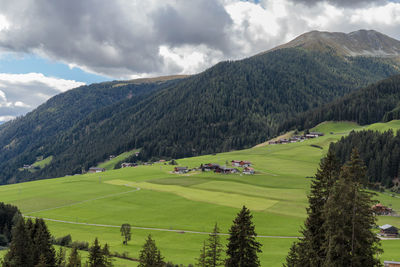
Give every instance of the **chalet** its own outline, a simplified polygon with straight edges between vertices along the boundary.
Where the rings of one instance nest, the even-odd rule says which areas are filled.
[[[377,204],[373,206],[372,207],[373,212],[377,215],[388,215],[392,214],[393,210],[392,209],[385,206],[380,203]]]
[[[249,161],[241,161],[240,166],[245,168],[246,167],[250,167],[252,163]]]
[[[201,171],[213,171],[221,167],[220,166],[220,165],[213,163],[208,163],[203,165],[201,166],[203,167],[199,167],[203,170]]]
[[[117,156],[113,155],[110,155],[109,158],[109,160],[111,160],[115,158]]]
[[[121,163],[121,168],[131,167],[135,167],[138,165],[135,163],[131,163],[123,162],[125,163]]]
[[[394,261],[384,261],[384,267],[400,267],[400,262]]]
[[[233,160],[231,161],[232,165],[232,166],[236,166],[237,167],[242,166],[240,165],[241,161],[237,160]]]
[[[228,174],[235,173],[239,173],[239,170],[235,168],[231,168],[224,166],[222,166],[214,170],[215,173],[221,173]]]
[[[135,156],[138,157],[140,153],[141,152],[135,152]]]
[[[249,167],[245,167],[243,171],[243,174],[248,174],[253,175],[255,173],[254,168]]]
[[[88,173],[97,173],[103,172],[107,171],[103,168],[95,167],[91,167],[90,169],[89,167]]]
[[[280,143],[278,144],[288,144],[289,142],[289,140],[285,138],[284,139],[280,139],[278,142]]]
[[[24,164],[23,169],[31,169],[34,167],[32,165]]]
[[[277,144],[277,141],[269,141],[268,143],[269,145],[273,145]]]
[[[398,235],[398,229],[395,227],[391,225],[387,224],[384,225],[379,227],[381,230],[379,234],[382,236],[389,237],[397,237]]]
[[[189,171],[187,167],[175,167],[174,170],[175,173],[178,174],[183,174],[188,172]]]

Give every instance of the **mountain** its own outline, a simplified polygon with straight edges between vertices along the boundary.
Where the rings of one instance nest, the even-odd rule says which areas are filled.
[[[290,129],[297,129],[301,130],[313,127],[319,123],[326,121],[354,121],[362,125],[369,124],[382,121],[385,122],[396,119],[400,119],[400,75],[396,75],[349,94],[332,102],[297,115],[283,123],[280,127],[281,132]]]
[[[126,81],[98,84],[82,87],[57,96],[24,117],[0,126],[0,184],[79,173],[106,159],[112,154],[117,154],[136,148],[141,148],[140,159],[145,160],[156,158],[177,158],[245,148],[255,145],[278,133],[279,125],[299,113],[318,107],[376,81],[399,73],[397,62],[391,57],[344,57],[330,51],[297,47],[288,47],[274,50],[242,60],[222,62],[197,75],[140,81]],[[34,163],[38,158],[52,158],[51,163],[41,169],[31,170],[21,170],[22,165]]]
[[[314,31],[303,34],[286,44],[274,48],[273,50],[288,48],[301,48],[314,51],[334,52],[336,54],[342,56],[347,56],[388,57],[393,58],[400,57],[400,41],[399,41],[388,36],[373,30],[359,30],[348,34],[339,32],[326,32]]]

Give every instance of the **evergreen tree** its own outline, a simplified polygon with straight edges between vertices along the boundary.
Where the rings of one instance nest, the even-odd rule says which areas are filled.
[[[80,255],[76,246],[74,246],[69,256],[68,261],[67,267],[81,267],[81,259]]]
[[[61,245],[56,255],[56,266],[59,267],[65,267],[66,265],[66,253],[65,248],[64,250],[62,246]]]
[[[33,244],[34,244],[33,248],[34,262],[35,264],[39,262],[40,255],[43,255],[45,257],[47,266],[55,266],[56,263],[55,252],[51,242],[51,236],[45,223],[43,219],[36,219],[34,228],[35,230],[33,238]]]
[[[110,253],[108,244],[106,243],[103,248],[102,251],[104,259],[104,266],[109,267],[113,266],[112,265],[112,260],[111,253]]]
[[[375,256],[381,252],[378,237],[372,232],[372,228],[376,226],[376,219],[371,208],[374,202],[370,193],[363,189],[362,184],[365,180],[365,167],[362,161],[359,157],[357,150],[353,150],[350,161],[342,168],[340,176],[332,191],[326,204],[324,211],[326,218],[324,226],[325,240],[324,248],[326,256],[323,266],[381,266],[380,262]]]
[[[88,263],[89,267],[102,267],[106,266],[104,262],[104,257],[103,252],[99,243],[97,237],[96,237],[94,242],[92,246],[89,250],[89,258]]]
[[[38,263],[34,266],[37,267],[48,267],[47,263],[46,262],[46,258],[44,254],[40,254]]]
[[[211,267],[222,266],[224,265],[224,261],[222,258],[222,254],[223,250],[219,234],[218,236],[219,232],[220,232],[216,222],[213,231],[210,235],[207,241],[205,257],[205,261],[206,265],[205,266]]]
[[[256,236],[255,227],[251,220],[252,216],[247,208],[244,205],[242,209],[238,214],[234,221],[232,226],[229,231],[230,236],[228,239],[229,243],[228,243],[226,252],[228,257],[226,261],[226,267],[254,267],[261,266],[257,254],[259,252],[261,252],[261,244],[256,241]]]
[[[325,221],[323,210],[332,188],[338,178],[340,170],[340,165],[333,152],[329,151],[326,157],[321,160],[319,169],[317,171],[315,179],[311,182],[311,191],[308,197],[309,203],[307,210],[308,217],[306,219],[304,228],[302,232],[303,237],[293,244],[287,259],[286,265],[291,267],[296,266],[300,266],[304,267],[309,266],[321,266],[325,259],[325,252],[322,246],[325,241],[325,234],[322,227]]]
[[[157,247],[154,240],[151,237],[151,235],[148,235],[148,237],[140,253],[139,259],[140,263],[138,266],[141,267],[159,267],[164,266],[164,262],[160,252]]]
[[[3,267],[30,267],[35,265],[33,261],[32,247],[33,245],[31,238],[28,233],[25,227],[25,223],[23,218],[19,214],[19,218],[15,217],[14,219],[16,222],[15,226],[12,229],[12,240],[8,251],[4,258]]]
[[[204,240],[202,248],[200,251],[200,255],[199,258],[195,259],[197,260],[196,266],[201,267],[206,267],[206,243]]]

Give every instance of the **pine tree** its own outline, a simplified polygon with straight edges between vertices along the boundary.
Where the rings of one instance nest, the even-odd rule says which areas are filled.
[[[112,258],[110,253],[108,244],[106,243],[103,248],[102,251],[104,259],[104,265],[107,267],[111,267],[112,265]]]
[[[228,257],[226,261],[226,267],[252,267],[261,266],[257,254],[259,252],[261,252],[261,245],[256,239],[255,227],[251,220],[252,216],[247,208],[244,205],[242,209],[238,214],[234,221],[232,226],[229,231],[230,235],[228,239],[229,243],[228,243],[226,252]]]
[[[46,262],[46,258],[44,254],[40,254],[38,263],[34,266],[37,267],[48,267],[47,263]]]
[[[89,267],[101,267],[105,266],[103,252],[99,243],[97,237],[96,237],[94,242],[92,246],[89,250],[89,258],[88,263]]]
[[[199,258],[195,259],[197,260],[196,266],[201,267],[206,267],[206,260],[205,262],[206,256],[206,243],[204,240],[202,248],[200,251],[200,255]]]
[[[68,261],[67,267],[81,267],[81,258],[79,253],[77,247],[73,247],[73,248],[69,256]]]
[[[25,223],[23,218],[19,215],[20,216],[13,219],[15,223],[14,227],[12,229],[12,240],[8,251],[4,258],[3,267],[29,267],[34,266],[32,250],[33,243],[25,227]]]
[[[56,255],[56,266],[59,267],[65,267],[66,265],[66,253],[65,248],[64,250],[62,246],[60,246],[58,251]]]
[[[332,191],[326,204],[324,211],[326,218],[324,229],[326,237],[324,248],[326,255],[326,259],[323,266],[381,266],[380,262],[375,256],[382,251],[379,246],[379,240],[376,235],[372,232],[372,228],[376,226],[376,219],[371,208],[374,202],[370,193],[364,190],[362,185],[365,181],[365,167],[356,150],[353,150],[350,161],[342,168],[340,176]]]
[[[308,217],[306,219],[304,228],[302,232],[303,237],[293,244],[290,253],[287,257],[287,266],[293,267],[294,266],[321,266],[325,259],[325,252],[322,246],[325,241],[325,234],[322,227],[325,221],[323,210],[334,184],[338,180],[340,169],[340,165],[332,150],[329,150],[327,156],[321,160],[319,169],[317,171],[315,179],[311,182],[311,191],[308,197],[309,203],[307,210]]]
[[[137,267],[159,267],[164,266],[163,258],[155,243],[155,242],[151,237],[151,235],[148,235],[148,237],[140,253],[139,259],[140,263]]]
[[[34,250],[33,249],[34,255],[34,262],[35,264],[39,262],[40,255],[43,255],[45,257],[47,266],[55,266],[56,260],[55,255],[55,251],[52,245],[51,240],[51,236],[45,223],[43,219],[36,219],[35,222],[34,228],[35,230],[33,238]]]
[[[210,235],[207,241],[205,257],[205,261],[206,265],[204,266],[214,267],[218,266],[222,266],[224,265],[224,261],[222,258],[222,254],[223,250],[222,245],[220,239],[219,232],[220,232],[218,227],[216,223],[215,225],[213,231]]]

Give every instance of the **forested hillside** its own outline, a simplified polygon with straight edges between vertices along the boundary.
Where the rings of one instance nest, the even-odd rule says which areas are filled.
[[[297,113],[316,107],[372,82],[397,73],[397,69],[390,60],[374,58],[342,58],[330,53],[316,52],[292,48],[279,50],[240,61],[223,62],[200,74],[178,81],[140,99],[129,99],[112,104],[90,113],[66,130],[61,131],[49,142],[38,145],[35,141],[30,145],[31,149],[19,156],[2,164],[7,170],[5,182],[14,176],[16,180],[40,177],[54,177],[67,174],[79,173],[105,159],[111,154],[117,154],[135,148],[142,148],[141,157],[146,160],[155,157],[177,158],[250,147],[277,133],[277,127],[280,122]],[[47,156],[54,155],[50,165],[36,172],[14,171],[35,158],[39,155]]]
[[[354,121],[362,125],[369,124],[381,121],[388,121],[400,118],[400,74],[389,78],[357,91],[349,94],[333,102],[312,110],[302,113],[287,121],[280,126],[280,131],[285,131],[289,129],[306,129],[325,121]]]
[[[394,134],[392,130],[382,133],[375,131],[369,130],[367,131],[351,132],[348,136],[344,137],[339,141],[331,144],[330,149],[340,160],[343,163],[349,160],[349,151],[356,147],[367,167],[367,174],[370,184],[371,185],[377,187],[380,185],[391,188],[395,191],[400,191],[400,182],[399,178],[400,170],[400,132]]]
[[[44,157],[51,156],[54,150],[47,150],[57,144],[56,137],[73,127],[80,121],[85,118],[90,114],[114,104],[123,101],[138,102],[164,86],[173,84],[175,80],[163,83],[156,82],[152,83],[137,84],[130,82],[123,83],[119,82],[112,82],[96,84],[81,87],[56,96],[52,98],[25,116],[1,125],[0,128],[0,179],[3,184],[6,177],[34,177],[36,173],[18,170],[25,164],[31,164],[36,161],[37,157]]]

